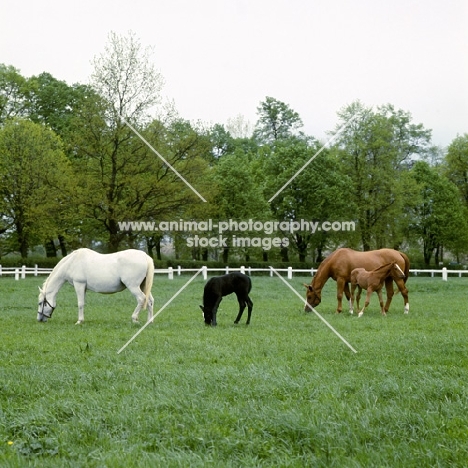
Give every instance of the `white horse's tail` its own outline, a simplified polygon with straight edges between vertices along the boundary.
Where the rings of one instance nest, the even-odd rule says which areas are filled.
[[[148,256],[147,261],[147,269],[145,283],[145,292],[144,290],[145,297],[145,301],[143,305],[143,309],[146,309],[149,297],[150,296],[154,278],[154,265],[153,260],[152,258]]]

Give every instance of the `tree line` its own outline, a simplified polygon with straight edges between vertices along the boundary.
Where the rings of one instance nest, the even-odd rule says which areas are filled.
[[[468,251],[468,134],[457,135],[445,151],[431,144],[431,131],[413,122],[411,114],[386,103],[374,109],[356,101],[337,111],[337,126],[329,131],[330,144],[304,133],[302,118],[288,104],[268,96],[257,107],[258,120],[253,127],[240,116],[224,124],[206,125],[190,122],[178,114],[173,103],[161,101],[163,78],[149,61],[149,53],[134,35],[122,36],[111,33],[105,51],[93,61],[94,71],[88,84],[67,84],[46,73],[26,78],[13,65],[0,65],[0,256],[17,251],[23,258],[42,245],[48,256],[65,255],[71,249],[87,246],[109,252],[131,247],[144,247],[156,258],[162,258],[162,247],[169,242],[178,258],[228,261],[234,257],[246,260],[319,262],[327,252],[343,245],[362,250],[389,247],[413,251],[427,265],[443,261],[446,251],[459,262]],[[190,233],[182,231],[142,231],[121,229],[122,221],[207,220],[354,222],[354,231],[319,230],[280,231],[281,242],[265,249],[265,244],[248,245],[234,242],[238,231],[225,231],[222,245],[187,243]],[[251,231],[242,234],[257,238],[260,233]]]

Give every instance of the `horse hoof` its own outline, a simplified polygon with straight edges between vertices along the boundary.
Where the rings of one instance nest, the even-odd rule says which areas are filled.
[[[361,318],[363,314],[362,312],[358,314],[358,318]]]
[[[80,325],[84,322],[79,320],[74,324],[76,325]]]

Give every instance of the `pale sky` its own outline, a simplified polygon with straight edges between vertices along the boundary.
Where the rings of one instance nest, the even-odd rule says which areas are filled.
[[[468,2],[464,0],[200,0],[79,0],[3,0],[0,5],[0,63],[14,66],[27,78],[45,71],[68,83],[88,83],[92,70],[92,59],[102,53],[111,31],[124,35],[132,30],[144,46],[154,47],[153,62],[166,81],[162,95],[173,100],[181,118],[212,124],[223,124],[240,114],[253,125],[257,120],[257,107],[268,95],[287,104],[303,119],[305,133],[323,140],[338,123],[337,112],[357,99],[367,106],[376,106],[389,103],[412,114],[414,123],[420,123],[433,132],[433,144],[445,147],[457,136],[468,132]]]

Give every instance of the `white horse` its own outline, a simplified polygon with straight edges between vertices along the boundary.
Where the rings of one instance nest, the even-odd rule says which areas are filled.
[[[68,282],[74,286],[78,301],[78,320],[76,324],[84,323],[84,307],[86,290],[102,293],[112,293],[119,292],[127,288],[135,297],[138,303],[132,315],[133,322],[138,322],[139,312],[147,307],[148,311],[148,321],[153,319],[153,298],[151,291],[154,275],[154,266],[152,258],[142,251],[132,249],[110,254],[101,254],[86,248],[82,248],[75,251],[65,257],[58,263],[44,283],[42,288],[40,288],[37,321],[46,321],[51,317],[56,305],[56,295],[64,283]]]

